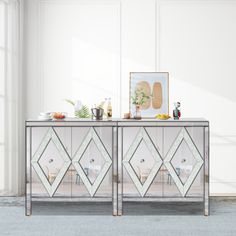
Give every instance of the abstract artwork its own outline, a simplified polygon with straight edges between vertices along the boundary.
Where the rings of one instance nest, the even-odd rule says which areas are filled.
[[[131,116],[134,116],[136,107],[132,104],[131,97],[134,96],[135,92],[140,91],[149,97],[144,104],[142,104],[141,108],[142,118],[154,118],[158,114],[169,114],[169,76],[168,72],[130,72],[130,99],[129,103]]]

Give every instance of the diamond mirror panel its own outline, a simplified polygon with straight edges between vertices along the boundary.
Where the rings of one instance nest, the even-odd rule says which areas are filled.
[[[183,185],[184,184],[185,184],[191,173],[193,168],[197,162],[190,150],[185,140],[183,139],[173,157],[171,161],[171,163],[175,170]]]
[[[38,163],[45,175],[51,185],[52,185],[56,178],[58,174],[64,163],[64,161],[56,147],[54,142],[50,139],[44,151],[40,157]]]
[[[71,160],[69,156],[59,138],[57,134],[53,128],[50,128],[41,142],[31,161],[32,165],[49,195],[52,197],[62,180],[71,163]]]
[[[73,164],[82,181],[86,187],[90,195],[94,196],[99,187],[106,175],[112,163],[111,158],[109,154],[97,133],[94,128],[90,128],[89,132],[87,134],[82,143],[76,152],[72,161]]]
[[[81,158],[79,162],[83,169],[85,174],[88,178],[91,184],[95,184],[94,183],[98,176],[102,168],[105,163],[105,161],[102,155],[99,151],[94,141],[95,140],[91,140]]]
[[[175,183],[182,196],[185,196],[193,183],[195,179],[203,164],[203,159],[197,148],[193,142],[187,130],[184,127],[179,133],[167,154],[164,160],[164,163],[171,177]]]
[[[123,164],[136,187],[142,197],[145,196],[146,193],[154,179],[160,168],[162,164],[162,159],[158,151],[152,141],[145,128],[140,128],[138,133],[133,142],[129,148],[123,160]],[[140,148],[140,144],[143,146]]]
[[[147,147],[144,140],[142,139],[139,144],[137,148],[130,161],[130,164],[135,172],[142,185],[144,184],[148,177],[152,169],[155,164],[155,160],[152,154],[148,148]]]

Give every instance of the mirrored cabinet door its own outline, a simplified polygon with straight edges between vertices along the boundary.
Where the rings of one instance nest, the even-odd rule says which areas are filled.
[[[32,130],[31,142],[32,150],[31,164],[32,166],[32,192],[33,196],[48,197],[56,197],[71,196],[71,184],[70,179],[68,175],[71,163],[71,156],[70,152],[71,148],[71,128],[45,127],[33,127]]]
[[[32,195],[42,197],[62,197],[66,196],[75,197],[107,197],[111,199],[112,195],[112,127],[40,127],[32,127],[31,143],[32,151],[31,158],[32,174],[31,178],[32,184]]]
[[[123,167],[122,177],[123,189],[123,197],[164,197],[168,198],[175,197],[203,197],[204,163],[204,127],[131,127],[124,127],[121,132],[123,138],[122,143],[123,157],[122,161]]]
[[[77,127],[72,129],[72,170],[73,174],[72,183],[72,197],[83,197],[88,198],[95,197],[110,198],[111,201],[112,193],[112,127]]]
[[[164,192],[164,196],[169,197],[203,197],[203,171],[204,161],[203,157],[204,149],[204,138],[203,127],[165,127],[164,130],[164,165],[165,171]]]
[[[122,128],[123,138],[122,148],[123,152],[122,168],[123,170],[122,180],[123,186],[123,198],[140,197],[162,197],[162,183],[163,179],[162,174],[162,128],[138,127],[126,127]]]

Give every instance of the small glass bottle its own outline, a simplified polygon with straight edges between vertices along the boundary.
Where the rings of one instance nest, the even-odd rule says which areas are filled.
[[[105,100],[102,101],[97,108],[99,108],[104,109],[104,106],[106,102],[106,97]]]
[[[110,120],[112,119],[112,109],[111,98],[108,98],[107,112],[107,119]]]

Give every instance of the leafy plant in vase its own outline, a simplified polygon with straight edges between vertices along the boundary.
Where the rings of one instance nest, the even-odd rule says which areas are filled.
[[[131,96],[132,104],[135,105],[136,112],[134,118],[135,119],[141,119],[141,109],[142,105],[144,105],[148,100],[149,98],[150,100],[150,96],[147,96],[144,91],[140,89],[136,89],[138,90],[135,90],[134,96]]]
[[[65,101],[72,105],[73,106],[74,106],[75,113],[74,111],[75,117],[80,118],[90,118],[91,116],[90,110],[87,106],[82,104],[82,102],[78,100],[79,101],[73,102],[72,100],[66,99]]]

